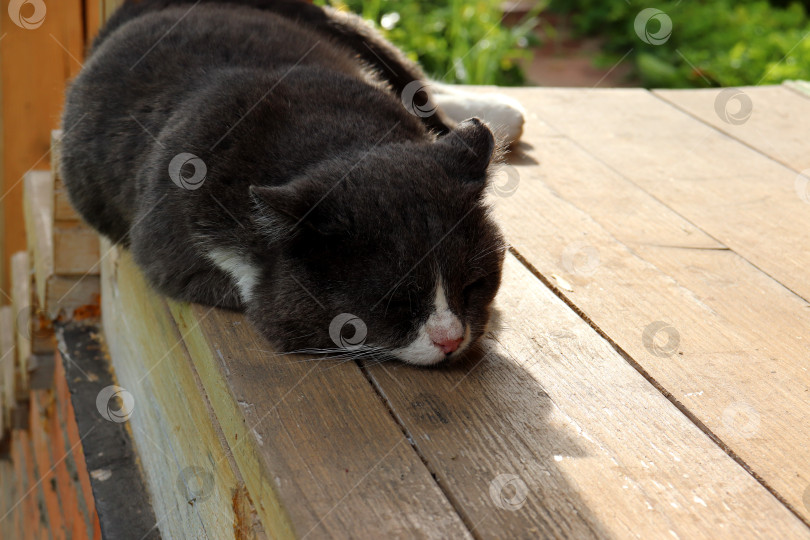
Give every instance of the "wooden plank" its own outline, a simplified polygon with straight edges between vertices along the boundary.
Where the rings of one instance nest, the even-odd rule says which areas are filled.
[[[61,142],[62,130],[53,130],[51,133],[51,165],[50,169],[53,176],[53,213],[55,222],[64,221],[79,221],[80,218],[71,204],[68,197],[67,190],[62,180],[60,165],[61,161]]]
[[[120,404],[104,399],[110,397],[108,388],[117,384],[99,326],[93,322],[61,321],[56,325],[60,345],[56,365],[55,378],[59,376],[58,369],[64,367],[65,385],[56,384],[57,399],[68,396],[68,384],[70,396],[65,402],[67,421],[64,427],[68,439],[58,452],[66,456],[65,463],[73,466],[73,477],[78,480],[71,489],[84,496],[76,497],[83,507],[76,517],[82,519],[83,536],[92,536],[97,523],[105,538],[136,538],[144,540],[157,538],[160,534],[155,527],[157,520],[151,506],[151,498],[147,490],[139,461],[140,457],[135,451],[130,429],[126,423],[112,421],[110,412],[119,410]],[[121,491],[121,486],[128,486],[125,493]]]
[[[40,309],[32,289],[31,277],[32,261],[29,253],[21,252],[12,256],[12,304],[15,310],[14,319],[17,328],[16,333],[17,339],[25,340],[25,343],[18,347],[18,350],[26,359],[38,354],[50,354],[53,350],[53,332],[50,321],[44,311]]]
[[[484,356],[443,371],[418,369],[400,364],[369,366],[368,371],[435,474],[481,537],[517,537],[529,533],[535,537],[733,538],[742,534],[753,537],[808,537],[810,530],[687,419],[609,345],[511,256],[506,260],[504,282],[497,301],[504,328]],[[514,481],[499,497],[499,480],[504,474]]]
[[[70,222],[60,221],[55,223],[53,236],[54,262],[54,274],[64,276],[80,276],[92,274],[99,275],[99,237],[95,231],[82,222]]]
[[[100,281],[98,275],[87,275],[85,276],[52,276],[48,278],[44,287],[46,297],[45,302],[47,306],[47,314],[53,319],[63,316],[73,318],[78,311],[86,316],[98,316],[100,297]]]
[[[66,529],[64,525],[64,515],[58,492],[58,479],[55,472],[58,458],[62,462],[63,455],[51,456],[51,447],[48,430],[49,424],[49,406],[54,398],[51,390],[32,390],[30,402],[31,408],[30,433],[33,451],[32,459],[36,462],[42,495],[49,522],[49,536],[55,540],[63,540],[66,536]]]
[[[201,390],[181,338],[162,299],[149,290],[127,254],[114,251],[103,262],[102,311],[105,334],[119,387],[131,396],[134,407],[109,418],[129,421],[149,488],[160,529],[166,537],[199,538],[258,537],[259,532],[250,527],[235,530],[234,494],[241,492],[242,481],[231,465],[205,398]]]
[[[7,256],[25,248],[25,231],[20,225],[23,221],[22,198],[22,181],[26,172],[46,164],[50,143],[50,130],[58,127],[64,96],[65,82],[77,74],[81,66],[84,42],[82,0],[63,0],[58,2],[47,2],[45,16],[37,28],[25,28],[20,19],[10,17],[18,13],[4,7],[0,12],[0,36],[4,36],[0,48],[0,63],[3,67],[0,77],[0,86],[3,97],[1,110],[3,135],[1,186],[3,213],[3,244]],[[24,16],[32,4],[19,2],[16,6]],[[7,290],[8,280],[7,275],[2,286]],[[7,267],[5,261],[1,266],[4,273]],[[31,21],[36,26],[40,21]]]
[[[84,452],[74,409],[70,397],[66,401],[65,422],[65,434],[67,438],[64,450],[72,453],[73,459],[66,462],[74,467],[71,471],[73,477],[79,484],[79,502],[83,504],[86,515],[91,522],[91,526],[101,527],[100,526],[89,476],[86,457]],[[84,533],[99,539],[100,535],[92,535],[92,530],[89,526]],[[57,352],[60,365],[64,362],[61,352]],[[73,363],[70,367],[76,367]]]
[[[39,306],[35,296],[32,299],[32,305],[33,313],[30,324],[30,330],[32,354],[37,355],[52,354],[54,347],[53,329],[51,321],[43,310]]]
[[[27,173],[24,181],[25,189],[24,203],[25,227],[28,232],[28,244],[35,272],[35,280],[38,298],[47,310],[46,298],[46,286],[49,277],[54,274],[53,251],[53,179],[51,174],[47,171],[32,171]]]
[[[99,303],[99,282],[97,266],[91,268],[91,272],[79,275],[66,276],[57,274],[54,261],[53,176],[47,171],[32,171],[25,176],[25,209],[26,227],[29,232],[29,252],[32,254],[37,298],[42,310],[53,320],[61,314],[71,317],[76,309],[94,308]],[[85,246],[79,267],[86,266],[88,261],[88,252],[92,252],[92,248],[86,246],[97,242],[86,230],[80,233],[83,239],[80,244]]]
[[[789,291],[585,151],[578,145],[542,123],[546,110],[542,92],[518,91],[513,93],[529,110],[526,135],[535,147],[516,161],[532,164],[518,168],[521,183],[514,196],[497,200],[497,212],[505,226],[511,243],[559,292],[624,351],[679,404],[715,435],[799,513],[808,519],[810,511],[801,500],[810,482],[810,451],[799,440],[810,440],[810,408],[805,397],[810,381],[805,360],[810,354],[803,328],[810,327],[808,303]],[[665,323],[657,337],[665,339],[670,331],[680,347],[661,351],[647,339],[659,320]],[[553,278],[560,275],[564,287]]]
[[[280,531],[300,537],[373,537],[417,535],[426,538],[470,538],[468,531],[354,362],[325,366],[309,358],[273,355],[266,341],[257,335],[240,314],[172,303],[171,308],[232,453],[267,530]]]
[[[52,353],[56,356],[53,385],[53,401],[50,407],[46,408],[48,424],[46,428],[50,441],[50,453],[53,460],[53,473],[57,494],[57,498],[62,509],[65,529],[73,540],[87,537],[86,528],[84,524],[86,518],[79,507],[80,493],[80,483],[71,478],[68,465],[75,470],[74,456],[69,447],[65,446],[65,438],[66,426],[64,420],[64,412],[65,402],[70,399],[65,378],[65,374],[58,353]],[[77,521],[81,522],[82,526],[77,526]]]
[[[31,302],[31,278],[28,252],[22,251],[11,256],[12,310],[15,318],[14,323],[16,346],[15,374],[18,382],[16,390],[19,398],[26,395],[29,385],[29,364],[32,355],[31,338],[31,320],[33,313]]]
[[[746,144],[797,172],[810,169],[810,153],[808,149],[806,130],[802,128],[801,119],[810,117],[810,100],[785,86],[762,86],[737,88],[690,90],[656,90],[654,94],[692,116]]]
[[[30,533],[30,538],[47,538],[47,532],[49,525],[49,517],[46,510],[42,485],[39,481],[41,477],[34,456],[34,449],[29,430],[19,430],[21,450],[17,457],[23,465],[26,478],[22,501],[28,507],[23,520],[23,526],[27,538]]]
[[[14,335],[14,314],[11,306],[2,306],[0,310],[0,380],[2,380],[2,412],[5,426],[12,427],[12,413],[16,398],[15,378],[16,342]]]
[[[783,83],[786,87],[806,98],[810,98],[810,81],[798,80],[790,80]]]
[[[103,22],[103,0],[83,0],[84,6],[84,21],[85,41],[86,47],[89,47],[101,26]]]
[[[810,244],[810,215],[807,204],[796,191],[797,173],[676,109],[648,92],[636,89],[582,90],[537,89],[532,97],[532,107],[541,118],[613,169],[617,170],[657,199],[805,299],[810,299],[810,284],[806,270],[810,264],[810,251],[794,248]]]
[[[0,506],[0,521],[0,534],[4,538],[10,539],[19,538],[16,533],[15,528],[15,521],[16,515],[12,508],[16,501],[17,497],[16,486],[17,482],[14,467],[14,463],[9,459],[2,459],[0,462],[0,478],[5,479],[0,488],[2,491],[3,502]]]
[[[17,538],[32,539],[38,534],[40,523],[35,493],[32,463],[32,455],[27,430],[13,430],[12,460],[15,465],[15,475],[17,479],[16,491],[19,495],[18,499],[12,507],[11,511],[19,517]]]
[[[109,18],[120,5],[122,5],[124,0],[101,0],[104,5],[104,16],[105,20]]]
[[[38,236],[34,239],[29,239],[30,251],[37,253],[37,244],[41,245],[40,250],[43,254],[48,249],[52,255],[41,262],[46,268],[41,271],[63,276],[99,275],[99,247],[97,234],[80,219],[68,200],[67,193],[59,172],[61,151],[61,130],[54,130],[51,134],[51,180],[42,179],[44,173],[32,172],[26,180],[26,214],[31,233]],[[52,228],[50,235],[43,233],[48,225]],[[46,201],[49,196],[52,200]]]

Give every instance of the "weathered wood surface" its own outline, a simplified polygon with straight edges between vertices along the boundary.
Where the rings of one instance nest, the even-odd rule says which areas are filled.
[[[648,159],[668,160],[679,144],[675,138],[655,155],[642,154],[612,168],[586,150],[579,138],[554,128],[573,125],[565,115],[582,115],[574,93],[568,99],[557,91],[515,91],[531,114],[527,136],[534,148],[515,159],[528,165],[520,167],[521,185],[514,197],[499,200],[499,210],[515,249],[551,283],[555,274],[563,277],[573,291],[558,286],[559,292],[634,360],[643,371],[731,451],[806,520],[810,520],[810,508],[802,501],[810,482],[810,451],[802,441],[810,441],[810,374],[807,370],[810,350],[806,329],[810,327],[810,304],[661,202],[669,197],[662,186],[654,197],[631,181],[638,163]],[[611,115],[595,115],[591,132],[603,134],[603,144],[615,147],[614,154],[631,151],[613,139],[619,126],[600,127],[596,119]],[[749,162],[767,158],[737,143],[749,155],[736,162],[726,162],[723,153],[718,158],[727,168],[729,178]],[[602,157],[611,154],[608,147],[596,149]],[[614,91],[605,91],[606,99],[615,99]],[[582,91],[583,97],[601,93]],[[671,192],[682,189],[673,183]]]
[[[54,179],[51,171],[32,171],[25,176],[25,224],[28,231],[28,243],[34,271],[36,297],[39,308],[53,319],[62,314],[70,317],[75,310],[98,304],[99,284],[99,256],[98,237],[86,225],[70,221],[60,221],[58,228],[54,219]]]
[[[113,398],[105,402],[103,398],[111,397],[107,388],[117,384],[99,326],[95,323],[70,321],[56,323],[60,349],[55,353],[54,404],[48,411],[51,425],[52,452],[56,457],[65,456],[55,467],[56,478],[60,489],[60,502],[63,506],[66,524],[83,529],[78,538],[130,538],[142,540],[158,540],[160,536],[143,475],[139,456],[134,448],[130,426],[124,422],[110,421],[121,415],[121,404]],[[71,481],[67,477],[66,463],[73,472]],[[91,534],[94,527],[100,528],[100,534]]]
[[[516,190],[494,190],[492,200],[512,246],[498,303],[504,327],[479,355],[444,369],[422,369],[395,363],[331,362],[275,354],[239,314],[167,301],[150,291],[128,255],[114,248],[103,260],[105,330],[121,384],[143,408],[130,419],[163,530],[195,535],[235,534],[234,523],[249,536],[318,537],[414,536],[431,537],[537,537],[810,538],[810,457],[809,290],[799,277],[808,252],[789,248],[804,238],[809,206],[792,192],[800,161],[777,162],[776,152],[800,158],[795,133],[772,133],[776,139],[721,131],[670,103],[692,102],[673,93],[663,97],[641,90],[601,91],[518,89],[507,92],[521,100],[529,113],[524,139],[495,183],[517,178]],[[172,485],[184,472],[188,465],[209,489],[190,506]],[[779,107],[761,107],[760,115],[778,115]]]
[[[500,209],[516,249],[545,276],[560,275],[573,285],[573,291],[559,290],[667,391],[692,414],[806,518],[810,511],[801,500],[809,482],[810,458],[805,441],[810,440],[810,406],[806,397],[810,379],[806,366],[810,351],[806,333],[810,312],[807,302],[662,204],[629,180],[642,156],[613,170],[583,150],[579,141],[541,124],[550,115],[562,125],[558,92],[523,92],[520,96],[533,115],[531,139],[536,147],[524,159],[540,163],[521,168],[521,191],[514,197],[504,199]],[[663,321],[661,337],[665,344],[668,330],[679,342],[677,348],[652,352],[645,346],[644,331],[657,321]],[[680,147],[662,147],[661,154],[677,153]],[[612,129],[596,127],[593,131],[609,137]],[[565,107],[578,116],[577,105]]]
[[[60,167],[61,159],[61,144],[62,130],[53,130],[51,133],[51,173],[53,177],[53,214],[55,222],[64,221],[80,221],[79,217],[69,200],[66,188],[62,180]]]
[[[656,90],[654,94],[678,108],[798,172],[807,170],[810,178],[810,149],[807,129],[801,129],[810,115],[810,99],[787,86],[764,86],[724,89],[709,89],[688,91],[668,90]]]
[[[29,386],[29,364],[32,355],[31,336],[31,319],[33,312],[31,304],[32,293],[31,288],[31,279],[29,257],[25,250],[11,256],[11,303],[13,318],[13,329],[16,346],[15,375],[17,382],[15,389],[19,397],[27,397]]]
[[[444,537],[443,525],[462,522],[449,505],[427,504],[433,519],[425,519],[426,508],[409,515],[407,496],[420,492],[419,502],[426,504],[425,492],[444,490],[468,529],[483,537],[529,533],[541,535],[591,537],[677,534],[681,537],[732,537],[740,535],[810,537],[810,530],[672,404],[514,258],[510,257],[500,302],[506,328],[485,356],[445,372],[396,365],[364,367],[406,433],[397,430],[355,363],[336,365],[275,356],[239,315],[172,303],[178,342],[159,340],[171,353],[164,362],[177,370],[173,349],[187,349],[230,450],[267,530],[335,536],[350,536],[353,525],[363,523],[362,531],[415,531]],[[165,302],[149,291],[126,256],[104,268],[114,272],[118,290],[138,291],[120,295],[102,312],[158,313],[158,320],[145,323],[154,342],[153,324],[166,329]],[[421,462],[410,457],[413,445],[429,469],[420,475]],[[396,500],[397,513],[379,507],[388,500]],[[166,377],[159,366],[143,380]],[[146,356],[162,358],[167,352],[147,349]],[[126,325],[135,344],[141,331]],[[146,393],[135,401],[164,399]],[[439,484],[432,487],[428,471],[436,475]],[[145,445],[144,437],[135,429],[135,439]]]
[[[269,531],[284,531],[285,521],[296,536],[333,537],[404,535],[413,532],[428,538],[467,537],[465,527],[355,363],[351,362],[329,365],[301,356],[276,356],[240,315],[217,311],[199,306],[190,307],[173,304],[172,310],[198,372],[249,491],[256,496],[263,522]]]
[[[102,311],[106,338],[118,382],[105,403],[110,422],[129,422],[151,494],[159,527],[180,537],[199,538],[258,538],[252,520],[245,522],[236,518],[234,507],[245,496],[242,481],[232,467],[221,441],[221,434],[188,357],[188,352],[163,300],[147,288],[125,253],[121,258],[117,250],[106,245],[109,256],[103,260]],[[112,399],[115,393],[121,401],[118,406]]]
[[[26,174],[24,182],[25,195],[24,200],[24,207],[25,225],[28,241],[28,250],[31,256],[34,270],[37,296],[41,301],[47,298],[46,290],[49,277],[53,274],[53,182],[52,175],[47,171],[33,171]]]
[[[810,251],[795,248],[810,245],[810,214],[807,201],[796,192],[797,173],[681,111],[645,90],[635,89],[593,90],[538,89],[532,96],[531,106],[539,118],[575,142],[590,154],[637,185],[708,234],[805,299],[810,298],[810,282],[807,278],[807,269],[810,265]]]
[[[0,392],[2,398],[2,404],[0,408],[2,412],[2,422],[4,430],[11,430],[12,420],[12,412],[16,402],[15,377],[16,347],[14,335],[14,314],[11,306],[3,306],[0,310]]]
[[[603,339],[514,258],[509,256],[498,302],[504,327],[481,360],[440,372],[395,365],[369,367],[374,381],[422,455],[481,538],[518,537],[532,530],[536,537],[552,538],[627,537],[730,538],[738,536],[807,536],[810,531],[779,502],[720,449]],[[501,474],[515,474],[528,488],[524,504],[514,512],[493,507],[491,480]]]

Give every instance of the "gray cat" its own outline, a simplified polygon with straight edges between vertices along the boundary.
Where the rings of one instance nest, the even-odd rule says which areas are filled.
[[[113,241],[127,246],[149,281],[161,293],[182,300],[244,311],[258,330],[280,351],[365,355],[427,365],[458,357],[479,339],[487,328],[492,302],[500,283],[505,244],[483,201],[496,145],[488,126],[474,118],[455,125],[428,101],[406,96],[426,78],[419,68],[357,18],[300,2],[264,0],[200,1],[130,0],[115,14],[94,43],[88,62],[67,92],[61,170],[72,202],[87,222]]]

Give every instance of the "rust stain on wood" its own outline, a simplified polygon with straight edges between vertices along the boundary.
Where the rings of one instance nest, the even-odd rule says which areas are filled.
[[[254,525],[257,519],[249,494],[245,485],[240,482],[236,488],[232,490],[232,504],[234,515],[234,522],[233,524],[235,540],[246,540],[255,538]]]

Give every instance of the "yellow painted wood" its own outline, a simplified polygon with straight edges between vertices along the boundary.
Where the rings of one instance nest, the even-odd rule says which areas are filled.
[[[236,517],[234,509],[243,490],[241,478],[232,468],[216,422],[190,361],[181,336],[173,322],[164,300],[148,289],[129,255],[113,249],[103,263],[102,297],[104,330],[118,385],[131,395],[134,407],[118,414],[119,418],[127,418],[152,497],[157,520],[164,537],[189,538],[259,538],[260,531]]]

